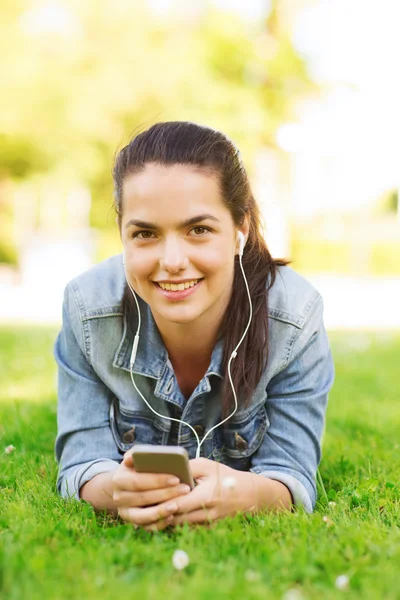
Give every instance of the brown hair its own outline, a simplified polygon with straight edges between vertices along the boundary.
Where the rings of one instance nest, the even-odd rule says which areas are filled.
[[[253,307],[253,317],[249,330],[240,347],[231,367],[232,378],[239,401],[247,403],[256,387],[268,360],[268,291],[275,281],[277,267],[286,265],[288,261],[272,258],[262,235],[260,212],[252,193],[248,177],[236,146],[221,132],[189,122],[174,121],[156,124],[133,138],[131,142],[118,153],[113,170],[115,206],[119,228],[122,220],[123,204],[122,190],[125,177],[141,171],[149,162],[166,166],[180,164],[210,170],[217,175],[223,202],[229,210],[236,227],[242,225],[245,214],[249,215],[250,227],[242,262],[247,279]],[[248,298],[237,255],[235,256],[233,292],[221,328],[224,344],[222,369],[225,374],[222,393],[222,412],[227,415],[232,405],[233,397],[227,373],[227,365],[232,352],[243,334],[248,321]],[[124,313],[130,313],[133,301],[127,289],[124,298]]]

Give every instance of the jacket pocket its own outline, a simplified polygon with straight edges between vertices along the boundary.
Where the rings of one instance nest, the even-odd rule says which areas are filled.
[[[269,426],[269,422],[264,405],[262,408],[258,408],[256,412],[228,421],[227,425],[217,429],[214,438],[214,450],[213,455],[215,460],[219,461],[237,470],[249,470],[251,466],[252,457],[262,443]]]
[[[138,412],[121,409],[119,400],[115,397],[111,403],[110,408],[110,426],[116,444],[120,453],[123,454],[136,444],[166,445],[168,438],[169,426],[161,423],[154,416],[154,419],[150,416]]]

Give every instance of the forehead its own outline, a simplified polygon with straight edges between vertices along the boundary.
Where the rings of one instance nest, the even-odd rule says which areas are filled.
[[[145,213],[158,221],[162,216],[173,215],[186,216],[190,213],[209,212],[223,214],[229,213],[222,200],[217,176],[210,172],[183,165],[164,166],[155,164],[147,164],[143,170],[126,178],[123,185],[124,216],[128,217],[129,213]]]

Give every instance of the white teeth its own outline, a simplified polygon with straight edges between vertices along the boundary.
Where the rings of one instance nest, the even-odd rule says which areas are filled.
[[[189,288],[194,286],[195,285],[199,282],[198,278],[197,280],[193,280],[183,283],[178,284],[168,283],[160,283],[158,284],[161,288],[165,290],[176,291],[182,291]]]

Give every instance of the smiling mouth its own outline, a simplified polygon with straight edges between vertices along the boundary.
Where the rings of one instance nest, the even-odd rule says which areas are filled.
[[[202,279],[201,277],[200,279],[196,279],[187,281],[183,283],[176,284],[172,283],[163,283],[155,282],[155,285],[166,291],[182,291],[193,287],[199,283]]]

